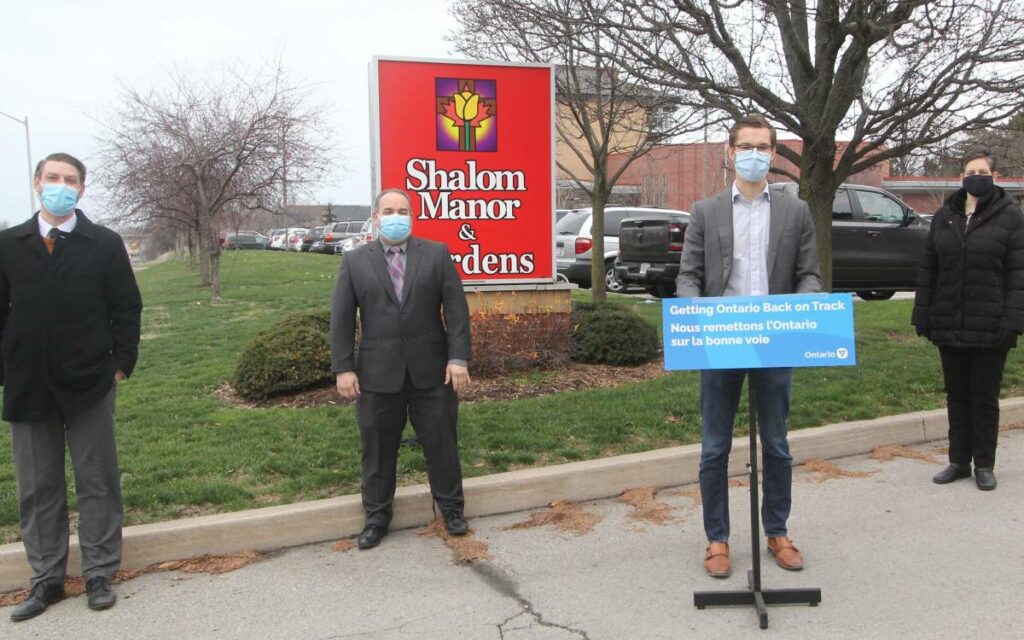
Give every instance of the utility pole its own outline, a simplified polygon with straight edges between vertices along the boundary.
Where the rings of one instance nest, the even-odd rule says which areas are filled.
[[[22,119],[17,118],[0,110],[0,114],[23,125],[25,129],[28,175],[29,179],[30,205],[29,214],[35,212],[35,192],[33,182],[33,177],[34,173],[32,167],[30,140],[29,120],[27,116]]]

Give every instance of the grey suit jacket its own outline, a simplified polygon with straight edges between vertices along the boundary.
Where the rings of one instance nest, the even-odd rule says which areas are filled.
[[[722,297],[730,275],[733,257],[732,187],[723,193],[696,203],[685,234],[679,274],[676,280],[676,297]],[[780,191],[770,194],[769,244],[767,258],[769,294],[807,293],[821,291],[820,270],[815,229],[808,205],[803,201]]]
[[[385,393],[401,391],[407,370],[415,388],[429,388],[443,383],[449,359],[469,360],[471,351],[469,310],[463,285],[444,244],[414,237],[408,239],[403,299],[399,301],[394,291],[384,250],[376,240],[344,254],[332,299],[331,328],[332,369],[336,373],[356,371],[361,390]],[[357,309],[361,334],[358,355],[354,349]]]

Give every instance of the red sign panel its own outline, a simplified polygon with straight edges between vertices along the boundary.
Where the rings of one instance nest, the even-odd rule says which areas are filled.
[[[415,235],[446,243],[463,280],[468,283],[552,282],[554,278],[553,151],[553,68],[545,65],[523,66],[473,62],[461,63],[377,58],[371,68],[371,115],[375,153],[375,191],[401,187],[411,195]]]

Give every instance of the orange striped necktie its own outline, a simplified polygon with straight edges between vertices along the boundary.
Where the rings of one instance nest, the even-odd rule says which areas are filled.
[[[50,229],[46,237],[43,239],[48,253],[52,255],[55,243],[59,233],[58,229],[55,227]]]

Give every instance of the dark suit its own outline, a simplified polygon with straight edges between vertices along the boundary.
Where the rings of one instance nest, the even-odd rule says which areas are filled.
[[[398,447],[407,418],[412,424],[426,457],[432,493],[442,511],[463,509],[463,496],[456,430],[458,401],[451,385],[444,385],[447,364],[453,360],[470,360],[470,326],[468,306],[463,286],[444,244],[412,237],[407,240],[404,290],[400,301],[394,290],[383,246],[376,240],[344,254],[332,300],[331,329],[332,368],[335,373],[355,371],[362,391],[357,402],[357,418],[362,438],[362,495],[368,523],[387,526],[391,519]],[[361,336],[357,352],[355,342],[357,309]]]
[[[47,251],[35,217],[0,234],[0,325],[4,390],[3,418],[11,422],[13,455],[19,496],[19,516],[27,555],[34,574],[31,582],[62,581],[66,570],[69,531],[65,481],[65,442],[72,457],[78,503],[82,570],[86,578],[112,578],[120,564],[122,508],[114,430],[115,372],[131,375],[138,355],[142,302],[123,241],[115,232],[92,223],[79,210],[73,231],[59,234],[51,255]]]

